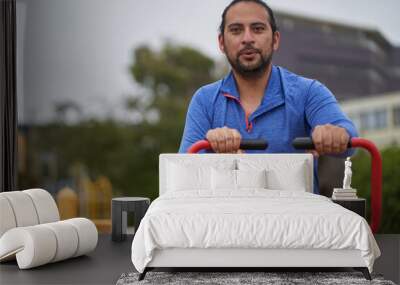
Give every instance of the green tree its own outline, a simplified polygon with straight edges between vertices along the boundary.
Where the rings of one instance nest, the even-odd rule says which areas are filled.
[[[159,115],[159,119],[156,125],[163,127],[168,125],[182,128],[186,110],[189,101],[194,92],[202,85],[215,81],[213,74],[215,67],[213,60],[196,50],[192,48],[184,46],[175,46],[167,42],[160,51],[155,51],[146,46],[140,46],[134,52],[134,56],[133,63],[130,68],[133,78],[146,90],[145,94],[130,98],[130,108],[139,108],[142,113],[152,110],[156,111]]]
[[[381,151],[383,166],[382,172],[383,177],[382,198],[382,217],[379,232],[387,234],[400,234],[400,185],[399,181],[400,173],[400,148],[395,146],[384,149]],[[368,220],[370,220],[371,211],[370,206],[371,187],[370,183],[371,167],[371,157],[364,151],[360,151],[353,160],[353,176],[352,187],[356,188],[359,196],[367,199],[367,212]]]
[[[143,93],[127,99],[127,108],[140,114],[144,120],[133,129],[140,134],[140,142],[134,146],[139,148],[141,155],[135,158],[140,162],[140,166],[135,170],[141,173],[142,187],[146,188],[153,199],[158,195],[158,157],[160,153],[177,153],[183,131],[188,103],[196,90],[203,85],[216,81],[214,74],[215,64],[213,60],[195,49],[185,46],[179,46],[166,43],[158,52],[144,45],[135,49],[133,56],[133,62],[130,67],[132,76],[143,88]],[[149,114],[155,115],[155,119],[148,119]]]

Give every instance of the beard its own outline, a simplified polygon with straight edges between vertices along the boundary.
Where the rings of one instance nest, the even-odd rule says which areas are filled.
[[[235,58],[229,55],[229,52],[226,53],[227,60],[228,60],[232,68],[239,74],[245,78],[257,78],[262,76],[265,72],[272,61],[273,52],[262,54],[260,50],[255,48],[251,46],[247,46],[239,52]],[[251,51],[258,55],[258,59],[256,62],[247,64],[241,61],[240,56],[249,51]]]

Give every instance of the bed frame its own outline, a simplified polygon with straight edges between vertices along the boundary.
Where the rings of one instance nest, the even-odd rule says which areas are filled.
[[[152,260],[140,275],[138,280],[142,280],[147,272],[157,268],[233,268],[238,271],[246,271],[246,269],[263,268],[326,268],[349,267],[362,272],[367,281],[372,279],[359,250],[331,250],[309,249],[240,249],[236,248],[226,249],[189,249],[171,248],[173,249],[156,250]]]
[[[340,250],[318,249],[268,249],[230,248],[218,249],[170,248],[168,249],[157,249],[154,253],[153,259],[139,276],[139,280],[143,279],[148,271],[158,268],[231,268],[240,271],[246,271],[246,269],[263,268],[337,268],[349,267],[362,272],[367,281],[372,279],[359,250]],[[167,161],[178,159],[202,159],[207,160],[220,159],[222,155],[204,154],[200,155],[186,154],[161,154],[159,161],[159,191],[160,195],[166,192],[167,168],[166,170]],[[307,192],[313,192],[313,158],[311,154],[252,154],[251,157],[255,159],[269,159],[274,160],[279,159],[302,160],[306,160],[306,175],[308,178]],[[224,157],[230,159],[243,158],[243,154],[224,154]]]

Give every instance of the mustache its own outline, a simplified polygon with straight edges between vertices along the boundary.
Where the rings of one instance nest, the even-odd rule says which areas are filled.
[[[251,46],[246,46],[246,47],[239,51],[238,55],[244,54],[245,53],[252,52],[261,53],[261,51],[260,50],[255,48]]]

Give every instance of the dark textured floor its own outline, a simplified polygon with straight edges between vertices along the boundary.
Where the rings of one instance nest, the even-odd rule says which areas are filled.
[[[129,237],[126,241],[119,243],[112,242],[109,235],[100,235],[98,245],[95,251],[88,255],[68,260],[42,266],[37,268],[26,270],[19,270],[17,266],[16,262],[11,262],[0,264],[0,285],[13,284],[115,284],[122,273],[135,271],[130,259],[130,249],[132,237]],[[384,275],[385,279],[391,280],[398,284],[400,280],[400,235],[377,235],[376,239],[382,252],[382,256],[375,262],[374,272],[379,273]]]
[[[0,264],[0,285],[17,284],[115,284],[122,273],[126,272],[135,271],[131,261],[130,256],[132,236],[125,241],[120,243],[112,242],[110,235],[100,235],[97,247],[93,252],[88,255],[62,261],[27,270],[19,270],[16,261]]]

